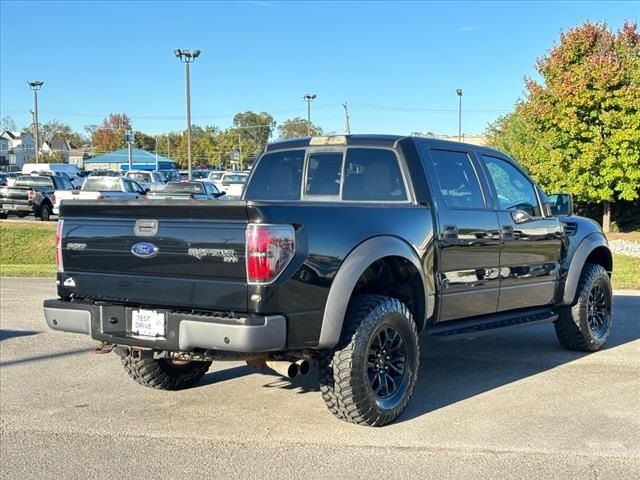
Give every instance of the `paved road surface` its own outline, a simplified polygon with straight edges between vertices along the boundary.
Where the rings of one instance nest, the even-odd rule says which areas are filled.
[[[423,339],[420,379],[411,406],[396,424],[380,429],[353,426],[334,419],[326,410],[312,376],[292,384],[273,374],[255,372],[241,363],[217,364],[197,388],[180,392],[161,392],[143,388],[128,379],[115,355],[94,355],[92,341],[83,336],[47,331],[41,313],[41,300],[55,295],[53,280],[1,278],[0,283],[1,304],[0,343],[0,477],[10,479],[49,478],[139,478],[276,478],[280,480],[304,478],[439,478],[522,478],[639,479],[640,471],[640,292],[621,292],[616,295],[614,330],[607,349],[589,356],[560,349],[550,325],[467,341],[446,343]]]

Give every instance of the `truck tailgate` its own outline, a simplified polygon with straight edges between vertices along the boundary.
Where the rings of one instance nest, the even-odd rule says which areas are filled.
[[[196,309],[223,309],[241,311],[246,309],[247,293],[245,258],[245,236],[248,213],[245,202],[192,202],[181,204],[159,201],[150,202],[138,201],[101,203],[78,201],[64,202],[61,207],[61,217],[64,221],[62,247],[65,278],[72,276],[74,281],[61,285],[62,293],[78,298],[175,307],[181,306]]]

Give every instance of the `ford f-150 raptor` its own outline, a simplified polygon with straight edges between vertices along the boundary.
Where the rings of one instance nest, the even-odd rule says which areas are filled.
[[[215,360],[245,360],[254,365],[266,363],[290,374],[307,371],[311,360],[318,363],[321,393],[330,411],[344,421],[373,426],[386,425],[402,413],[410,399],[419,370],[419,332],[443,339],[467,338],[521,326],[553,323],[560,345],[572,350],[597,351],[606,341],[612,324],[611,255],[606,239],[595,222],[574,215],[571,197],[563,193],[549,198],[516,162],[497,150],[427,138],[375,135],[355,135],[293,139],[267,145],[254,166],[241,200],[225,202],[64,202],[57,231],[58,298],[44,301],[45,320],[52,329],[86,334],[102,343],[101,350],[119,353],[128,375],[145,386],[171,390],[194,386]]]

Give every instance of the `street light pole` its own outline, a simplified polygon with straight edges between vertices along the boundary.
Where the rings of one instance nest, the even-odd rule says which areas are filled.
[[[315,94],[307,93],[303,95],[303,99],[307,102],[307,111],[308,109],[307,116],[307,132],[308,136],[311,136],[311,102],[315,99],[317,95]]]
[[[28,81],[29,86],[33,90],[34,94],[34,105],[35,127],[35,159],[36,163],[39,163],[39,135],[38,112],[38,107],[37,94],[44,82],[42,81]]]
[[[197,49],[192,52],[188,50],[180,49],[176,49],[174,52],[175,56],[179,58],[185,64],[186,70],[186,86],[187,118],[187,147],[188,169],[188,179],[192,180],[192,169],[191,146],[191,128],[190,95],[190,64],[194,62],[201,52]]]
[[[462,140],[462,131],[461,127],[462,121],[462,89],[457,89],[456,92],[459,98],[459,133],[458,138],[459,136],[459,142],[463,141]]]
[[[159,170],[158,153],[158,138],[156,135],[155,140],[155,156],[156,170]]]

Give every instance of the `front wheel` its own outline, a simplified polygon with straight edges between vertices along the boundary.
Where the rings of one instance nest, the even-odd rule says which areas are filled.
[[[570,350],[593,352],[602,349],[610,333],[612,322],[612,290],[609,276],[606,271],[601,265],[593,264],[585,264],[578,285],[576,303],[571,307],[567,307],[561,311],[558,320],[554,323],[557,337],[562,346]]]
[[[212,362],[210,361],[184,361],[162,358],[158,359],[148,358],[134,358],[130,352],[121,358],[122,363],[126,371],[133,380],[142,385],[151,388],[165,390],[177,390],[186,389],[195,386],[207,372]]]
[[[410,311],[400,300],[390,297],[374,295],[363,295],[357,297],[350,303],[344,323],[341,339],[334,349],[323,352],[319,360],[321,392],[329,410],[338,418],[351,423],[372,426],[381,426],[391,423],[403,412],[410,400],[417,378],[419,363],[419,347],[416,326]]]

